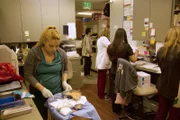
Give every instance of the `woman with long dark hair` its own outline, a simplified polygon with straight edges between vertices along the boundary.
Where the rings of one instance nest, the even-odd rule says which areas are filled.
[[[138,54],[138,50],[137,49],[135,53],[134,54],[132,49],[128,43],[126,32],[123,28],[120,28],[116,31],[113,42],[108,46],[107,52],[110,60],[111,60],[112,64],[110,74],[110,92],[112,99],[113,102],[112,105],[113,112],[118,113],[119,113],[121,109],[121,105],[116,104],[114,103],[115,99],[114,87],[115,85],[114,86],[115,77],[117,66],[117,59],[120,58],[127,59],[125,60],[133,62],[137,61]]]

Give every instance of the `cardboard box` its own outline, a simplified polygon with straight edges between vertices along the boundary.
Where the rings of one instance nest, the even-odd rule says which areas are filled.
[[[142,88],[146,88],[150,87],[151,81],[151,75],[147,73],[140,71],[141,72],[137,72],[138,78],[138,86]]]

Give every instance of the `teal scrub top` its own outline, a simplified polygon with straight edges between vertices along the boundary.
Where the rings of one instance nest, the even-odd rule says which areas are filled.
[[[43,53],[41,49],[40,58],[41,56],[41,61],[37,69],[36,74],[36,78],[40,83],[41,84],[48,89],[54,94],[57,93],[62,92],[62,77],[61,73],[62,69],[62,60],[60,55],[57,50],[55,53],[55,56],[52,62],[53,63],[47,63],[46,61]]]

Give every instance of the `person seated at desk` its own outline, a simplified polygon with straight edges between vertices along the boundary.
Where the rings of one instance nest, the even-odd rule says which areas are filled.
[[[112,108],[113,112],[118,113],[119,113],[121,109],[121,105],[116,104],[114,103],[115,101],[116,96],[114,92],[114,85],[115,87],[114,83],[116,74],[117,64],[117,60],[118,58],[122,58],[128,61],[135,62],[137,61],[138,54],[138,50],[135,51],[135,54],[134,54],[132,49],[128,43],[126,31],[122,28],[118,28],[115,34],[115,36],[113,42],[108,46],[107,51],[109,58],[112,63],[111,69],[110,72],[110,93],[112,97]]]
[[[38,109],[44,120],[48,119],[47,118],[47,109],[44,105],[48,97],[53,97],[53,94],[59,93],[63,91],[63,89],[66,90],[72,90],[71,86],[67,83],[68,65],[68,60],[65,51],[60,48],[59,49],[60,39],[60,35],[56,29],[55,27],[47,27],[41,35],[40,39],[36,45],[36,46],[31,49],[28,54],[24,65],[24,72],[25,80],[27,80],[30,84],[30,92],[35,95],[34,101]]]
[[[178,95],[178,91],[180,80],[180,72],[179,74],[180,69],[180,65],[178,65],[180,61],[180,27],[172,27],[174,28],[170,28],[170,29],[166,35],[164,43],[164,46],[159,49],[157,55],[157,60],[161,70],[161,74],[160,78],[157,83],[157,87],[159,94],[159,107],[155,117],[155,120],[166,120],[168,114],[169,112],[169,119],[167,120],[180,120],[180,108],[177,108],[173,107],[174,100],[177,96]]]

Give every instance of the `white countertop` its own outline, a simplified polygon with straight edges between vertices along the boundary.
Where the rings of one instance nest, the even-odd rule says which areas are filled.
[[[139,70],[140,70],[149,72],[159,74],[161,74],[161,71],[158,65],[156,64],[144,61],[138,61],[134,63],[132,63],[138,71]]]

